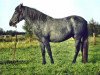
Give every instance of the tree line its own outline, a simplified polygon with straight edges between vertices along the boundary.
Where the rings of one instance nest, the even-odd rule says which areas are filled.
[[[94,32],[96,36],[100,35],[100,24],[93,19],[91,19],[88,24],[89,28],[89,35],[93,35]]]
[[[25,32],[21,32],[10,30],[4,31],[1,27],[0,30],[0,35],[9,35],[13,36],[18,35],[25,35]]]

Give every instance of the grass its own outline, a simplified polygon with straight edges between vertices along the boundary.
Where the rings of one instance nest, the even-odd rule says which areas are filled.
[[[72,39],[70,39],[64,42],[58,43],[51,43],[51,45],[53,56],[55,63],[53,64],[50,63],[49,57],[46,51],[46,59],[47,63],[46,65],[42,65],[42,61],[41,52],[39,45],[40,44],[36,41],[33,41],[30,43],[26,41],[20,42],[17,43],[17,48],[16,53],[15,57],[16,56],[14,60],[13,59],[14,42],[0,42],[0,75],[100,75],[100,39],[98,36],[96,45],[93,45],[92,42],[91,38],[89,38],[89,43],[90,41],[89,48],[89,60],[87,64],[85,64],[81,63],[81,51],[78,56],[77,61],[75,64],[72,64],[72,60],[74,55],[75,50],[74,45],[74,40]]]

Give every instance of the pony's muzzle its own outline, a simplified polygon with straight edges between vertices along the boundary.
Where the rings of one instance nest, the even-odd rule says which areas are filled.
[[[9,23],[10,26],[16,27],[16,22],[13,23],[11,20]]]
[[[11,27],[13,25],[12,21],[10,21],[9,24]]]

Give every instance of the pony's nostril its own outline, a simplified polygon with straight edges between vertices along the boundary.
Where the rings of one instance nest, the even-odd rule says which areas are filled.
[[[14,25],[14,24],[11,20],[9,23],[10,26]]]
[[[18,22],[16,21],[15,19],[14,23]]]

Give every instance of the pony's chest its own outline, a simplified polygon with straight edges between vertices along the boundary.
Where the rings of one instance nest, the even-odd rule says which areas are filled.
[[[38,38],[39,38],[43,37],[45,32],[44,33],[44,28],[42,26],[38,26],[38,24],[36,27],[36,25],[32,27],[32,31],[34,35]]]

